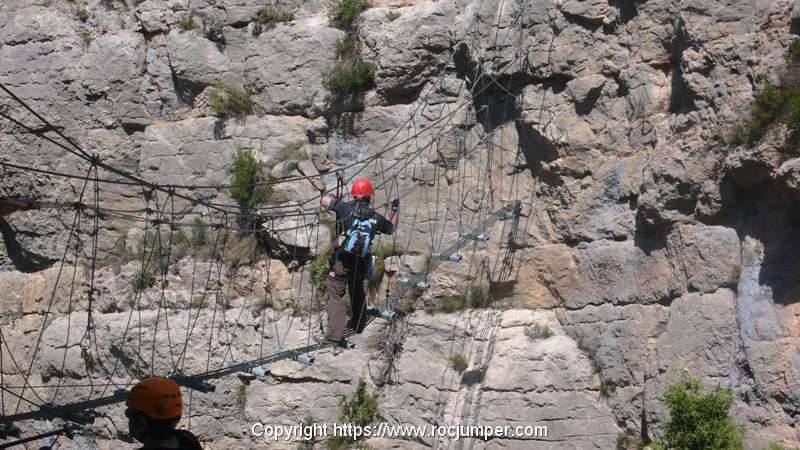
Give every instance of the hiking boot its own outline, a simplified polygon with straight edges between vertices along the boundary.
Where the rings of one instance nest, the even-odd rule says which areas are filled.
[[[314,338],[317,343],[324,344],[328,344],[333,345],[337,347],[348,349],[353,347],[351,343],[346,339],[338,340],[340,341],[333,340],[323,336],[318,336]]]

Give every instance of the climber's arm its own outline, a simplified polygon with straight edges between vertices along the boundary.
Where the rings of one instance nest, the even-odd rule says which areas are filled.
[[[336,194],[332,193],[328,193],[323,195],[320,199],[320,205],[327,210],[333,209],[338,198],[337,198]]]

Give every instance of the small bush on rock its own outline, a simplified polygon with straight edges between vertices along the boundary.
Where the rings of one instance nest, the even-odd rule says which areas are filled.
[[[529,339],[534,340],[547,339],[553,336],[554,334],[548,325],[543,325],[536,323],[525,329],[525,333]]]
[[[332,9],[332,22],[335,27],[345,30],[351,29],[359,17],[361,13],[370,7],[369,0],[336,0]]]
[[[295,20],[295,16],[293,12],[284,10],[278,7],[271,5],[267,5],[259,10],[256,21],[263,26],[272,25],[279,23],[287,23]]]
[[[329,260],[333,250],[333,246],[329,246],[321,252],[311,262],[309,281],[312,287],[316,290],[321,290],[325,280],[330,271]]]
[[[730,390],[718,386],[712,393],[705,393],[699,380],[692,379],[677,383],[669,387],[665,394],[665,402],[669,411],[670,418],[665,431],[665,441],[668,447],[680,449],[729,450],[743,449],[743,428],[736,424],[728,414],[733,400]]]
[[[787,56],[790,61],[795,62],[800,62],[800,39],[795,39],[790,45],[788,49]]]
[[[245,89],[238,88],[227,83],[219,82],[214,87],[209,96],[209,104],[216,115],[223,118],[234,117],[239,118],[243,118],[254,113],[255,108],[255,104],[251,97],[250,93]]]
[[[341,97],[357,94],[366,90],[374,85],[374,73],[375,67],[373,64],[359,60],[353,61],[343,61],[338,63],[327,73],[323,76],[323,83],[327,90],[331,92],[334,96]]]
[[[468,289],[468,297],[471,308],[479,308],[488,307],[492,301],[492,297],[488,287],[483,285],[471,285]]]
[[[449,358],[451,368],[455,370],[456,372],[461,373],[465,371],[468,366],[466,358],[462,354],[458,353],[453,355]]]
[[[377,396],[368,392],[366,388],[366,384],[363,378],[359,378],[357,384],[355,392],[350,397],[344,396],[339,401],[340,414],[339,418],[340,422],[353,424],[362,428],[371,424],[375,421],[378,413],[378,405]],[[354,443],[352,438],[341,436],[330,438],[327,443],[329,449],[340,449],[351,448]]]
[[[293,12],[284,10],[274,5],[267,5],[259,10],[253,25],[252,34],[256,37],[260,35],[264,30],[268,30],[275,27],[276,24],[281,23],[288,23],[295,20],[295,16]]]
[[[256,159],[254,155],[248,151],[239,149],[234,156],[232,172],[232,186],[230,189],[230,194],[233,199],[237,201],[242,208],[250,209],[262,203],[266,202],[271,194],[271,186],[267,185],[257,185],[268,181],[268,177],[263,174],[263,170],[262,163]]]
[[[349,57],[354,53],[355,49],[355,40],[348,36],[348,37],[343,38],[336,41],[336,49],[337,55],[341,58]]]
[[[178,22],[178,27],[182,30],[187,31],[192,30],[197,28],[197,24],[194,20],[194,16],[191,12],[181,18]]]
[[[135,273],[134,277],[131,281],[131,286],[135,293],[151,287],[155,284],[156,279],[154,273],[148,270],[144,270],[140,269]]]

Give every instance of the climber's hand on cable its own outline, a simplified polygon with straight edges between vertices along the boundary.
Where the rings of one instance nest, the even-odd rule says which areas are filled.
[[[392,210],[398,210],[399,208],[400,199],[398,198],[396,198],[392,200],[391,199],[390,203]]]
[[[327,209],[329,209],[334,202],[339,199],[335,193],[328,193],[321,196],[320,201],[321,206]]]

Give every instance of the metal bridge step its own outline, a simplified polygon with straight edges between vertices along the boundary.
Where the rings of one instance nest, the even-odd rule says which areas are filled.
[[[368,315],[379,318],[389,321],[393,320],[399,316],[398,312],[390,309],[381,309],[372,307],[367,310]]]
[[[430,283],[425,281],[419,281],[415,282],[411,279],[406,277],[402,277],[397,281],[402,284],[413,285],[414,288],[420,291],[426,290],[430,287]]]
[[[432,257],[439,260],[453,262],[461,262],[463,258],[463,255],[459,254],[454,254],[444,258],[439,254],[433,254]]]
[[[181,373],[173,373],[168,377],[178,384],[186,387],[190,389],[205,393],[214,392],[216,388],[216,386],[212,384],[205,381],[195,379],[187,376]]]
[[[296,355],[293,359],[296,361],[301,364],[307,365],[309,366],[313,364],[315,360],[315,358],[307,353],[303,354]]]

